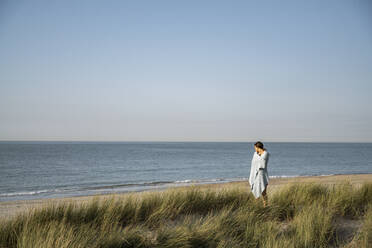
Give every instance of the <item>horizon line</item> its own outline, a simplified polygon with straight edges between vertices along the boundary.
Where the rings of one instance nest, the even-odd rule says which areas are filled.
[[[235,141],[212,141],[204,140],[206,141],[178,140],[173,141],[167,140],[1,140],[0,138],[0,143],[22,142],[26,142],[30,143],[35,142],[40,142],[73,143],[253,143],[259,140]],[[372,141],[264,141],[260,140],[261,142],[266,143],[372,143]]]

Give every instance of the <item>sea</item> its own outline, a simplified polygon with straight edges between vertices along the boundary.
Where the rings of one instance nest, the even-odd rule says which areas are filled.
[[[254,151],[252,142],[0,142],[0,201],[7,201],[52,198],[164,189],[168,187],[201,184],[225,183],[235,181],[247,181],[249,177],[251,162]],[[334,143],[264,142],[265,146],[270,155],[267,167],[269,178],[293,177],[302,176],[320,176],[344,174],[359,174],[372,173],[372,143]]]

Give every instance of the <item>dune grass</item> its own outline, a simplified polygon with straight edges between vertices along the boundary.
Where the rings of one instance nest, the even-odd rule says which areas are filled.
[[[360,232],[356,235],[355,235],[353,240],[346,246],[344,246],[349,248],[368,247],[372,247],[372,204],[369,204],[367,208],[367,212],[365,214],[364,218],[364,222]]]
[[[356,187],[345,181],[344,183],[330,186],[312,183],[289,184],[269,196],[269,206],[264,207],[261,201],[255,200],[247,187],[231,187],[222,189],[204,188],[193,186],[185,188],[175,188],[160,192],[147,192],[124,195],[114,195],[103,200],[97,197],[86,203],[64,203],[52,204],[19,215],[11,219],[0,221],[0,247],[18,248],[27,247],[86,247],[99,248],[134,247],[142,248],[153,247],[165,248],[186,247],[227,247],[231,248],[238,247],[369,247],[372,240],[372,183],[365,183],[360,187]],[[352,219],[363,219],[362,229],[354,235],[353,241],[346,241],[337,233],[336,216]]]

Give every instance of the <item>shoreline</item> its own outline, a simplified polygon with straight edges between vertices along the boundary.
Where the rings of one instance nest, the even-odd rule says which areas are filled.
[[[163,188],[140,191],[121,192],[104,194],[99,194],[84,196],[75,196],[55,198],[49,198],[30,200],[16,200],[0,202],[0,218],[5,219],[13,217],[22,212],[26,212],[32,209],[41,207],[47,204],[54,203],[68,202],[81,203],[92,200],[95,197],[102,199],[114,196],[123,197],[130,194],[138,195],[144,193],[158,192],[170,189],[180,189],[194,186],[203,189],[213,188],[214,189],[221,189],[235,187],[244,187],[247,189],[247,193],[250,193],[249,184],[247,180],[243,181],[221,182],[205,184],[194,184],[175,186]],[[344,174],[332,175],[310,176],[285,177],[275,178],[270,178],[269,184],[267,190],[268,194],[272,193],[281,188],[281,187],[290,183],[317,183],[329,185],[342,183],[346,181],[357,186],[368,182],[372,183],[372,173],[368,174]]]
[[[219,184],[231,183],[248,181],[249,178],[245,177],[238,177],[234,178],[189,179],[173,181],[156,181],[133,183],[127,183],[86,187],[81,190],[78,188],[74,191],[70,189],[43,189],[32,191],[27,191],[3,193],[0,194],[0,202],[41,200],[61,198],[77,197],[90,196],[98,194],[119,194],[135,192],[139,192],[157,190],[163,190],[169,188],[196,185]],[[352,175],[372,174],[370,173],[348,173],[346,174],[329,174],[307,175],[293,175],[273,176],[269,176],[269,180],[278,179],[296,178],[319,177],[329,176]],[[64,191],[67,193],[58,193]],[[43,195],[44,194],[49,194],[49,196]],[[108,191],[110,189],[114,190]]]

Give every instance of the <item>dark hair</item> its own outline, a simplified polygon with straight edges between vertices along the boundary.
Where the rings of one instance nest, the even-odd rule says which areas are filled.
[[[253,145],[256,146],[257,148],[264,149],[264,146],[262,142],[258,141]]]

